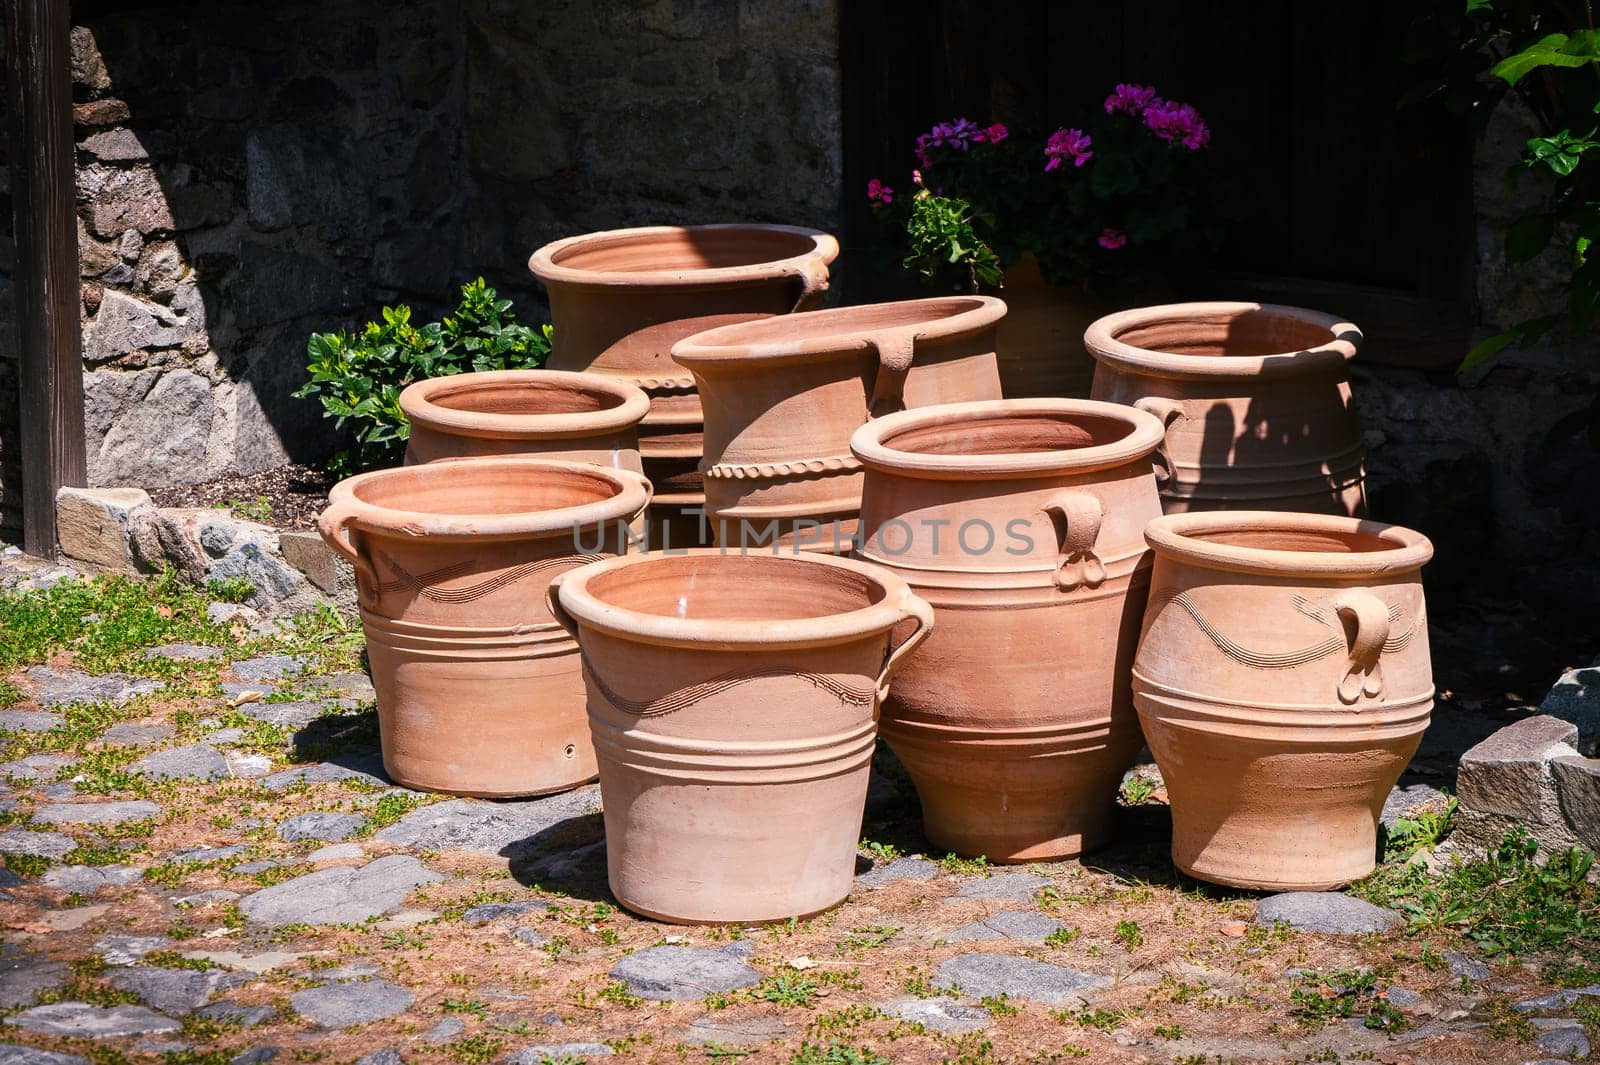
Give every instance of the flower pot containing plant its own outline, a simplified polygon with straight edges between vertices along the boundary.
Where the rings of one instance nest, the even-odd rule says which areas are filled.
[[[562,575],[550,589],[551,608],[581,643],[589,686],[589,718],[599,761],[610,888],[622,905],[647,917],[682,923],[763,922],[816,913],[842,901],[850,890],[875,738],[878,705],[898,665],[932,627],[932,611],[894,575],[863,563],[823,556],[742,555],[708,551],[630,556],[601,562]]]
[[[509,454],[535,454],[642,472],[636,428],[649,409],[649,399],[641,390],[620,380],[602,375],[544,370],[510,370],[456,375],[415,382],[399,394],[399,405],[411,424],[404,462],[416,465],[445,458]]]
[[[1107,841],[1121,776],[1142,743],[1127,684],[1150,577],[1143,527],[1161,513],[1150,458],[1163,433],[1155,417],[1131,408],[1085,400],[1028,399],[955,404],[897,413],[866,424],[852,437],[851,450],[866,468],[858,556],[890,569],[934,607],[939,625],[927,641],[905,659],[883,711],[880,731],[911,776],[922,802],[925,834],[938,848],[1005,863],[1074,857]]]
[[[548,613],[543,592],[552,575],[622,551],[629,524],[649,503],[649,482],[634,472],[526,456],[493,456],[448,460],[371,472],[335,484],[318,524],[325,541],[353,564],[377,701],[384,766],[391,779],[413,789],[486,797],[533,795],[568,789],[593,778],[596,770],[585,717],[585,694],[576,644]]]
[[[1000,294],[1011,307],[996,342],[1002,384],[1007,397],[1089,395],[1094,363],[1083,348],[1083,329],[1100,314],[1166,288],[1206,265],[1224,233],[1218,201],[1203,155],[1211,132],[1192,106],[1162,99],[1150,87],[1122,84],[1088,117],[1049,133],[994,124],[984,128],[966,119],[938,123],[917,138],[914,149],[918,167],[900,194],[877,178],[868,183],[868,197],[874,212],[895,234],[899,264],[932,287]]]
[[[1166,438],[1158,454],[1158,474],[1166,513],[1221,509],[1309,511],[1357,516],[1366,514],[1363,433],[1351,400],[1347,365],[1363,340],[1357,326],[1322,312],[1272,304],[1212,302],[1177,304],[1122,311],[1095,321],[1084,338],[1097,363],[1093,397],[1146,409],[1167,423]]]
[[[691,376],[668,357],[676,340],[715,326],[816,307],[828,285],[828,266],[839,253],[836,238],[820,231],[788,226],[742,224],[680,227],[664,226],[599,232],[560,240],[540,248],[530,259],[530,269],[547,287],[555,330],[549,365],[558,370],[588,371],[615,377],[644,389],[652,404],[640,427],[640,445],[646,474],[655,486],[654,512],[662,523],[672,518],[673,545],[681,546],[700,537],[698,515],[683,516],[705,504],[697,466],[701,456],[702,410]]]
[[[829,309],[721,327],[691,336],[673,346],[673,357],[693,374],[706,406],[704,473],[707,511],[718,544],[749,547],[775,542],[801,549],[847,553],[856,525],[861,499],[861,467],[848,448],[851,434],[870,417],[932,404],[1001,397],[994,353],[995,328],[1005,313],[1004,303],[991,297],[958,296]]]
[[[1421,568],[1433,555],[1428,539],[1408,529],[1339,516],[1261,512],[1172,514],[1151,522],[1146,535],[1155,555],[1151,594],[1132,675],[1134,705],[1171,799],[1174,863],[1188,875],[1220,884],[1262,890],[1326,890],[1360,879],[1375,867],[1377,821],[1386,797],[1415,751],[1430,719],[1433,691]]]

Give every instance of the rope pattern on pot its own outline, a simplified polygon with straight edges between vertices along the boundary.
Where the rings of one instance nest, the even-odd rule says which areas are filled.
[[[604,698],[620,711],[640,717],[658,717],[684,709],[702,700],[722,693],[755,680],[776,677],[792,677],[803,680],[834,696],[846,705],[871,706],[876,694],[873,686],[859,687],[846,684],[822,674],[779,669],[754,671],[734,670],[701,683],[679,689],[666,696],[645,700],[631,699],[617,692],[602,680],[585,653],[581,658],[585,674]]]
[[[1156,594],[1157,607],[1171,603],[1183,610],[1214,645],[1224,653],[1245,665],[1261,669],[1283,669],[1292,668],[1344,652],[1347,646],[1337,617],[1324,605],[1316,603],[1298,594],[1293,597],[1294,606],[1301,614],[1340,633],[1300,649],[1286,652],[1264,652],[1251,649],[1235,642],[1219,631],[1206,619],[1185,592],[1177,592],[1167,589]],[[1410,641],[1415,632],[1413,628],[1391,637],[1384,643],[1383,651],[1387,653],[1400,650]],[[1392,603],[1387,607],[1391,622],[1398,621],[1403,613]]]
[[[462,604],[474,601],[544,570],[565,566],[574,566],[601,560],[608,556],[587,553],[531,560],[505,570],[477,583],[463,588],[439,589],[432,585],[472,572],[476,564],[471,561],[465,561],[413,576],[383,551],[376,551],[376,555],[395,575],[395,579],[379,582],[377,590],[379,594],[410,589],[421,597],[437,603]]]

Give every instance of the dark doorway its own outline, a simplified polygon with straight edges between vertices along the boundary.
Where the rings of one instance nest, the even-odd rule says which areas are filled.
[[[1209,290],[1194,295],[1298,302],[1345,315],[1366,328],[1369,355],[1412,365],[1451,365],[1464,352],[1472,318],[1471,132],[1464,121],[1396,103],[1422,75],[1402,55],[1415,7],[1372,0],[1334,6],[1287,4],[1266,0],[1224,3],[1165,0],[1130,4],[1028,0],[993,5],[963,0],[853,0],[843,6],[845,238],[851,247],[867,248],[881,239],[864,196],[865,182],[876,175],[899,185],[913,164],[911,140],[934,122],[960,116],[1051,129],[1089,115],[1118,81],[1152,84],[1164,95],[1195,104],[1213,129],[1210,159],[1240,207]]]

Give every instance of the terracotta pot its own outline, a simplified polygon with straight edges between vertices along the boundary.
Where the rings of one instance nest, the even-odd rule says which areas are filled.
[[[549,615],[543,593],[551,575],[619,552],[629,523],[649,502],[649,484],[635,472],[517,455],[447,460],[362,474],[336,484],[318,526],[325,540],[354,565],[369,659],[375,683],[384,767],[393,781],[415,789],[488,797],[531,795],[563,790],[593,778],[596,770],[585,718],[585,698],[577,646]]]
[[[1106,842],[1121,776],[1141,744],[1127,684],[1150,576],[1143,527],[1161,512],[1150,459],[1163,434],[1157,419],[1135,409],[1085,400],[1031,399],[954,404],[895,414],[866,424],[852,437],[852,450],[866,468],[859,556],[891,569],[934,606],[940,623],[932,637],[905,661],[885,706],[880,730],[917,785],[929,840],[939,848],[1006,863],[1065,858]]]
[[[509,454],[535,454],[642,472],[636,428],[648,410],[650,400],[641,390],[622,381],[600,375],[543,370],[510,370],[455,375],[416,382],[402,391],[398,403],[412,425],[404,460],[409,466],[445,458]]]
[[[1139,406],[1161,418],[1169,427],[1159,458],[1158,473],[1166,513],[1223,509],[1292,510],[1360,516],[1365,513],[1363,434],[1351,400],[1347,366],[1363,338],[1359,328],[1334,316],[1291,307],[1250,303],[1187,303],[1123,311],[1096,320],[1084,338],[1097,362],[1093,398]]]
[[[932,627],[932,612],[896,576],[862,563],[818,556],[797,557],[693,552],[624,557],[566,573],[551,587],[551,600],[581,644],[589,683],[589,719],[599,758],[610,888],[622,905],[648,917],[682,923],[771,921],[820,911],[843,900],[851,887],[881,698],[898,664]],[[904,621],[916,624],[897,646],[890,633]]]
[[[718,328],[676,343],[672,356],[692,372],[706,402],[705,472],[706,507],[718,544],[752,546],[772,540],[805,549],[845,554],[857,524],[862,488],[861,464],[849,452],[850,435],[872,416],[939,403],[1001,397],[994,353],[995,326],[1005,313],[1005,304],[991,297],[963,296],[913,300],[819,311]]]
[[[1008,311],[998,327],[996,354],[1003,393],[1008,398],[1049,397],[1089,397],[1096,364],[1084,346],[1083,336],[1089,324],[1110,310],[1106,305],[1074,290],[1051,285],[1044,280],[1036,258],[1030,252],[1005,270],[1003,296]]]
[[[548,289],[554,332],[551,369],[589,371],[619,378],[647,391],[652,405],[639,430],[645,471],[655,487],[654,508],[659,530],[670,529],[675,547],[700,537],[698,515],[682,516],[680,512],[704,507],[704,493],[697,467],[701,456],[702,410],[690,375],[670,360],[668,351],[678,339],[715,326],[816,307],[828,285],[828,266],[839,254],[836,238],[819,231],[787,226],[745,224],[626,229],[588,234],[556,241],[535,251],[528,265]]]
[[[1429,540],[1408,529],[1336,516],[1241,512],[1168,516],[1152,522],[1146,536],[1156,555],[1151,594],[1133,674],[1134,700],[1146,738],[1163,774],[1173,810],[1173,862],[1193,877],[1231,886],[1269,890],[1325,890],[1365,877],[1375,866],[1376,827],[1381,807],[1427,728],[1434,696],[1420,567],[1433,555]]]

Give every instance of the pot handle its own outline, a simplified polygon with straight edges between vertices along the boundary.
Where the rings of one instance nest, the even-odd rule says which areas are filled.
[[[914,360],[916,334],[911,331],[887,333],[870,338],[869,342],[878,354],[878,368],[874,378],[868,410],[869,419],[904,409],[903,391],[906,377]]]
[[[800,292],[792,308],[790,313],[800,312],[816,301],[819,295],[829,289],[830,276],[827,263],[815,260],[808,260],[801,266],[796,275],[800,283]]]
[[[566,573],[555,575],[548,583],[545,597],[546,605],[554,620],[575,640],[579,639],[578,622],[561,603],[559,595],[563,579]]]
[[[1133,406],[1146,413],[1153,415],[1162,423],[1164,430],[1169,429],[1173,424],[1184,416],[1181,404],[1169,398],[1161,397],[1142,397],[1134,401]],[[1169,482],[1173,475],[1172,464],[1164,443],[1156,448],[1155,475],[1158,486],[1163,486]]]
[[[1063,591],[1074,591],[1080,587],[1097,588],[1107,577],[1106,569],[1095,548],[1104,517],[1103,503],[1094,494],[1080,490],[1068,490],[1051,498],[1043,507],[1045,513],[1060,516],[1064,527],[1060,538],[1058,563],[1055,575],[1056,587]]]
[[[349,562],[356,572],[358,599],[364,606],[375,607],[379,596],[379,581],[370,561],[355,545],[350,533],[358,513],[346,503],[335,502],[324,509],[317,519],[318,530],[325,542],[338,554]]]
[[[1374,699],[1382,694],[1383,682],[1380,658],[1390,634],[1391,620],[1387,605],[1372,593],[1362,589],[1346,589],[1335,598],[1333,604],[1336,613],[1346,622],[1349,635],[1349,665],[1338,687],[1338,698],[1345,704],[1355,704],[1363,694]]]
[[[900,621],[915,620],[918,626],[911,634],[888,654],[876,683],[876,700],[880,706],[888,694],[892,677],[908,653],[916,649],[928,636],[934,624],[934,611],[927,602],[908,590],[903,595],[898,605],[901,612]]]

